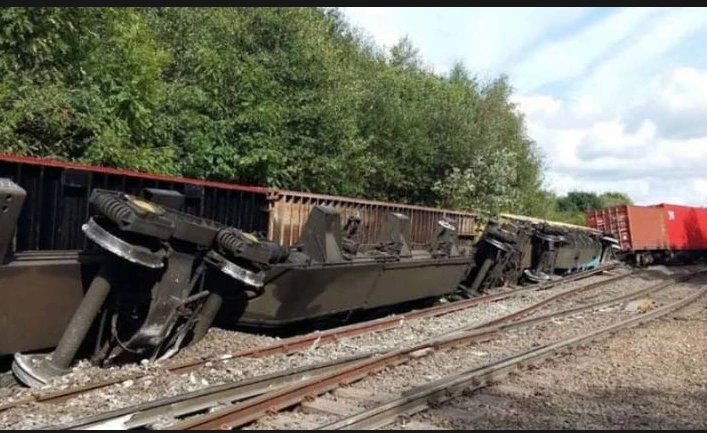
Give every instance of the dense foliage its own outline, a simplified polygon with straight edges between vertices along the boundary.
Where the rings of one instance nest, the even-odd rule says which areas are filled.
[[[335,9],[296,8],[2,8],[0,16],[0,151],[172,174],[325,193],[485,211],[509,211],[535,214],[548,213],[548,195],[540,190],[542,167],[533,142],[525,135],[523,120],[509,100],[511,89],[504,76],[482,84],[459,65],[443,77],[427,69],[413,46],[405,39],[388,51],[381,50],[352,28]]]
[[[588,210],[626,204],[633,204],[632,200],[625,194],[618,192],[606,192],[602,194],[597,194],[592,192],[570,191],[567,195],[553,199],[555,204],[551,209],[547,217],[553,219],[581,225],[585,225],[585,215]]]

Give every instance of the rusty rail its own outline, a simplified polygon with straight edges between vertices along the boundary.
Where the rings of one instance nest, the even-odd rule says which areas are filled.
[[[284,339],[274,344],[248,349],[234,353],[219,359],[230,359],[240,357],[263,357],[279,353],[288,354],[310,347],[314,344],[326,344],[343,338],[391,329],[400,326],[405,321],[448,314],[468,308],[482,303],[497,301],[529,292],[548,289],[555,286],[576,281],[616,268],[619,263],[611,263],[592,270],[582,272],[558,280],[508,291],[436,306],[421,310],[403,314],[394,315],[370,321],[348,325],[325,331],[317,331],[307,334]],[[145,374],[136,373],[113,379],[76,386],[56,392],[38,392],[32,396],[9,403],[0,406],[0,412],[20,405],[34,402],[51,403],[63,402],[83,393],[113,385],[128,380],[135,380],[143,378]],[[194,370],[215,359],[210,357],[203,359],[184,362],[166,367],[167,371],[174,373],[182,373]],[[589,285],[587,289],[594,285],[606,284],[620,278],[625,278],[633,273],[629,273]]]
[[[237,383],[224,385],[103,414],[50,429],[61,429],[86,427],[96,429],[119,420],[127,430],[143,427],[165,414],[179,416],[214,407],[217,403],[226,403],[238,400],[243,402],[229,408],[172,425],[168,429],[229,429],[244,425],[268,413],[298,404],[302,400],[338,387],[342,383],[353,382],[381,369],[400,364],[443,348],[492,339],[507,330],[565,315],[661,290],[704,273],[699,271],[687,275],[679,276],[631,293],[589,305],[510,324],[502,327],[478,325],[483,328],[461,335],[447,335],[435,338],[409,349],[402,349],[375,356],[371,354],[360,355],[357,359],[349,358],[311,367],[259,377]],[[578,339],[584,337],[576,337],[562,342],[549,344],[486,366],[472,369],[458,375],[441,379],[405,397],[395,399],[381,405],[320,428],[325,429],[348,429],[377,428],[389,424],[402,414],[408,415],[426,409],[430,398],[447,399],[452,397],[451,391],[472,382],[481,387],[488,381],[523,362],[534,360],[555,351],[565,342],[582,343]],[[589,334],[589,339],[602,332],[611,332],[619,325],[648,319],[648,315],[628,320]],[[690,302],[705,293],[706,285],[694,296],[671,305]],[[537,309],[546,303],[542,301],[530,307]],[[464,380],[457,384],[459,378]]]
[[[479,325],[465,326],[449,331],[437,337],[442,343],[449,339],[454,339],[456,334],[472,333],[482,331],[494,331],[503,332],[575,314],[582,312],[599,308],[620,302],[638,298],[653,293],[663,290],[675,285],[700,276],[707,273],[707,269],[669,278],[659,283],[605,300],[556,312],[551,312],[541,315],[511,322],[514,319],[522,317],[547,305],[549,299],[541,301],[526,308],[499,318],[484,323]],[[566,296],[584,291],[592,285],[583,287],[554,296],[555,300]],[[613,282],[621,278],[616,277],[606,282]],[[605,284],[597,284],[593,288],[600,287]]]
[[[267,393],[255,398],[218,411],[173,425],[169,429],[182,430],[212,430],[217,429],[224,430],[242,426],[256,420],[270,412],[284,409],[297,404],[309,396],[321,394],[337,388],[343,383],[348,383],[358,380],[383,369],[391,367],[428,354],[433,348],[428,344],[422,344],[409,349],[396,350],[374,358],[361,361],[335,372],[318,376],[303,382],[272,393]],[[466,342],[478,342],[492,339],[497,331],[478,333],[466,338]],[[459,338],[458,343],[463,339]]]
[[[683,299],[655,310],[649,313],[620,322],[583,335],[567,339],[525,352],[485,366],[468,370],[459,374],[436,381],[410,395],[390,401],[384,404],[319,428],[323,430],[344,430],[377,429],[390,424],[402,415],[409,416],[425,410],[432,404],[438,405],[455,397],[458,392],[471,385],[473,392],[502,377],[511,370],[529,362],[536,362],[555,353],[632,326],[664,316],[693,302],[707,293],[707,285],[704,285],[695,293]]]
[[[166,414],[174,416],[180,416],[210,408],[215,404],[242,400],[248,398],[304,380],[316,374],[320,374],[338,369],[371,355],[369,354],[361,354],[322,363],[250,378],[242,381],[229,383],[153,401],[118,409],[79,419],[60,425],[42,428],[42,430],[95,429],[106,427],[117,428],[118,423],[122,429],[134,429],[148,425]]]
[[[60,429],[73,428],[106,421],[111,422],[117,421],[129,428],[136,428],[144,426],[157,413],[169,412],[175,416],[188,414],[195,408],[203,408],[207,406],[206,402],[211,402],[212,406],[217,403],[223,403],[229,400],[236,401],[243,397],[243,389],[249,389],[253,380],[260,385],[260,392],[252,393],[247,396],[254,396],[273,390],[268,378],[271,374],[262,378],[255,378],[244,382],[240,382],[218,386],[193,393],[189,393],[152,402],[121,409],[74,422],[70,424],[56,427]],[[476,330],[485,331],[495,324],[510,321],[520,316],[541,308],[549,304],[546,299],[517,312],[511,313],[498,319],[474,326]],[[551,300],[558,300],[566,296],[597,288],[627,277],[632,274],[625,274],[577,288],[552,297]],[[442,334],[427,341],[435,343],[434,348],[441,348],[449,345],[444,338],[450,335],[466,329],[465,327]],[[386,354],[385,350],[359,355],[357,359],[370,358],[377,355]],[[279,379],[277,383],[279,389],[288,384]],[[340,361],[342,367],[344,362],[351,363],[350,357]],[[118,418],[131,414],[135,416],[121,420]],[[277,376],[285,378],[289,372],[284,372]],[[334,361],[326,365],[335,365],[339,361]],[[494,330],[506,330],[501,327],[495,327]]]
[[[453,331],[442,338],[438,338],[404,349],[395,350],[375,358],[364,360],[332,373],[315,377],[305,382],[254,398],[224,409],[202,416],[193,418],[173,425],[170,429],[190,430],[213,429],[230,429],[242,426],[254,421],[270,412],[277,411],[296,405],[308,397],[322,394],[336,388],[342,384],[351,383],[369,375],[440,349],[493,339],[508,330],[549,320],[558,316],[566,315],[596,308],[609,303],[614,303],[666,288],[707,272],[703,270],[674,278],[635,292],[597,303],[502,326],[483,327],[470,331]]]

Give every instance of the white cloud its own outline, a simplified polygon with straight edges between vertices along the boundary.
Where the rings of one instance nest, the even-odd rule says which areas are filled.
[[[567,7],[563,8],[452,8],[405,7],[401,8],[381,7],[346,7],[341,9],[353,24],[367,30],[381,46],[388,48],[407,35],[421,51],[428,62],[448,67],[460,59],[472,70],[482,75],[495,75],[507,69],[508,62],[528,47],[539,41],[546,32],[566,28],[589,14],[594,8]]]
[[[599,64],[594,72],[582,80],[575,93],[584,96],[589,95],[603,105],[607,111],[620,111],[622,104],[628,104],[634,98],[642,94],[642,86],[636,85],[650,78],[647,74],[663,72],[668,65],[660,66],[660,58],[693,33],[707,26],[707,8],[680,8],[664,13],[654,19],[651,26],[642,27],[640,35],[633,43],[616,52],[607,60]]]
[[[477,71],[486,72],[490,71],[497,72],[507,68],[509,61],[520,54],[524,48],[531,46],[540,40],[544,34],[566,27],[571,25],[591,12],[593,8],[566,7],[568,8],[475,8],[463,11],[466,16],[466,25],[462,34],[463,40],[459,41],[459,46],[463,47],[463,51],[457,50],[458,58],[463,58],[470,67]]]
[[[599,121],[603,121],[610,120],[612,117],[601,109],[603,108],[590,97],[586,97],[573,100],[561,99],[550,95],[540,94],[525,95],[520,93],[511,95],[512,102],[516,103],[521,109],[520,111],[526,115],[530,115],[537,121],[542,120],[544,125],[550,127],[573,128],[588,127]]]
[[[707,73],[690,68],[677,68],[654,80],[645,99],[631,108],[625,118],[630,129],[635,129],[641,120],[646,118],[655,119],[659,133],[663,138],[688,139],[707,135]]]
[[[560,100],[548,95],[534,95],[528,96],[520,94],[515,94],[511,96],[512,102],[519,106],[522,112],[537,119],[540,118],[544,120],[552,119],[560,113],[564,104]]]
[[[616,158],[633,158],[636,153],[640,153],[651,149],[647,149],[654,141],[656,130],[655,124],[650,120],[644,120],[639,129],[635,132],[631,134],[627,134],[625,125],[621,122],[617,121],[608,121],[598,122],[592,126],[577,148],[577,156],[580,160],[587,161],[611,157]]]
[[[449,72],[449,68],[447,66],[438,64],[435,64],[431,66],[434,73],[441,76],[445,75]]]
[[[347,7],[341,9],[354,24],[362,27],[372,34],[378,44],[389,47],[395,44],[404,34],[396,22],[398,14],[396,8],[386,7]]]
[[[548,186],[560,193],[565,193],[573,189],[590,189],[600,191],[615,190],[628,192],[636,201],[644,203],[667,202],[707,205],[707,130],[690,138],[669,136],[661,132],[671,118],[667,113],[682,113],[688,120],[702,116],[701,126],[707,121],[707,74],[688,68],[678,68],[666,72],[653,80],[656,92],[648,95],[625,113],[607,120],[599,120],[586,127],[574,127],[571,122],[563,124],[555,119],[569,119],[578,111],[572,105],[546,95],[522,96],[515,97],[519,108],[526,116],[529,135],[539,143],[549,161]],[[627,118],[638,126],[629,128]]]
[[[512,68],[512,76],[514,84],[524,91],[531,91],[545,84],[575,78],[581,74],[603,55],[607,54],[612,47],[634,33],[656,11],[651,8],[630,8],[608,16],[597,23],[590,25],[571,36],[546,45],[532,52],[519,64]]]

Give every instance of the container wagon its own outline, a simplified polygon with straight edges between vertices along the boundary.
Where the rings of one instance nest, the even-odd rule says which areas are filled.
[[[620,243],[619,259],[640,266],[656,263],[689,263],[704,257],[707,252],[707,209],[703,208],[662,203],[649,206],[623,205],[588,211],[586,217],[588,227],[612,233]]]

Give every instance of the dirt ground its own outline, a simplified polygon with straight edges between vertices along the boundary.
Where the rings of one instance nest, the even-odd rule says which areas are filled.
[[[704,298],[685,309],[639,327],[622,331],[595,344],[574,349],[572,353],[523,370],[488,388],[459,397],[443,405],[398,424],[393,428],[463,429],[707,429],[707,302]]]

